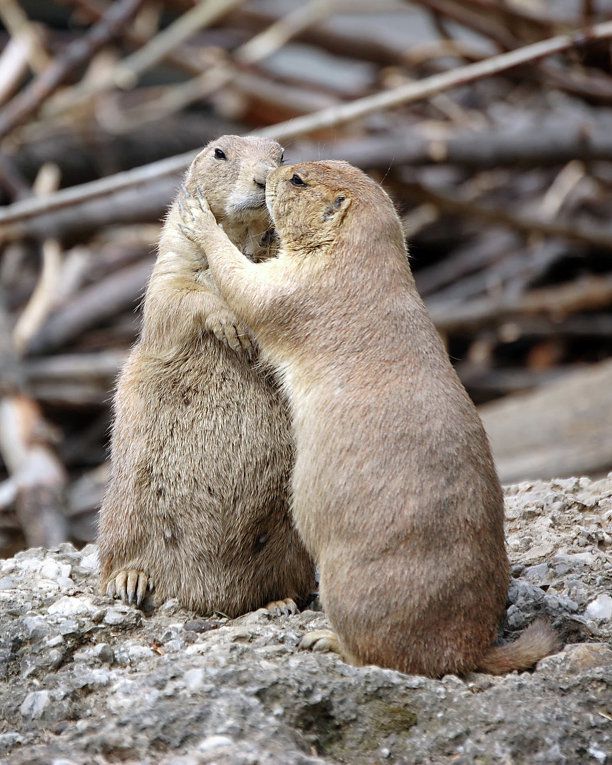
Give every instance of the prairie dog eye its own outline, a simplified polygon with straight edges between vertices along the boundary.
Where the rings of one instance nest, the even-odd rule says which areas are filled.
[[[281,153],[280,160],[279,160],[281,164],[284,162],[284,149]]]
[[[290,180],[291,184],[295,186],[305,186],[307,185],[299,175],[295,174],[294,174]]]
[[[216,148],[214,152],[214,157],[217,159],[222,160],[226,160],[227,158],[225,153],[220,148]]]

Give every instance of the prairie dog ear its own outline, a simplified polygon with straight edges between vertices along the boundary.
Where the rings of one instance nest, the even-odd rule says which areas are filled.
[[[322,217],[325,222],[333,219],[341,220],[349,206],[350,206],[351,200],[346,194],[341,193],[336,196],[333,202],[326,207]]]

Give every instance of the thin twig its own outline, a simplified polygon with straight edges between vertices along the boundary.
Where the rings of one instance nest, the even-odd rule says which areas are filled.
[[[0,17],[12,40],[20,40],[26,43],[28,54],[28,62],[33,72],[40,73],[50,64],[50,59],[43,45],[42,35],[38,26],[30,21],[19,4],[16,0],[3,0],[0,4]]]
[[[28,72],[28,63],[32,42],[30,38],[18,38],[12,37],[0,55],[0,104],[5,103],[15,91]]]

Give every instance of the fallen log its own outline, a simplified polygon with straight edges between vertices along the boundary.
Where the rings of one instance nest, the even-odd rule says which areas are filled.
[[[515,396],[480,407],[480,413],[491,442],[498,472],[502,481],[508,483],[534,479],[583,475],[599,475],[612,469],[612,362],[608,361],[576,371],[531,393]]]

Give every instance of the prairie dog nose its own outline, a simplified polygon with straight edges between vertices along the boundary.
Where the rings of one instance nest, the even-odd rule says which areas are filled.
[[[256,185],[261,188],[265,188],[267,176],[271,171],[273,169],[269,164],[260,163],[253,169],[253,180]]]

